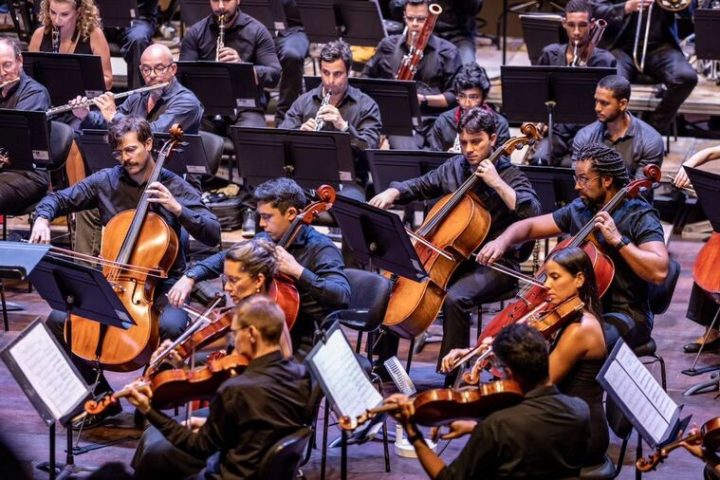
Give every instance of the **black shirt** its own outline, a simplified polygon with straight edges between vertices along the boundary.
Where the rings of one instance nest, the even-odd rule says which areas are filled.
[[[252,360],[241,374],[228,380],[221,385],[209,408],[209,415],[205,424],[195,433],[155,409],[148,411],[147,419],[177,448],[197,458],[205,459],[217,451],[221,452],[218,471],[207,467],[202,478],[228,480],[257,478],[257,468],[270,447],[282,438],[300,429],[310,421],[311,415],[309,403],[311,385],[306,369],[293,361],[283,359],[280,352],[274,352]]]
[[[35,212],[37,216],[52,220],[58,216],[98,207],[102,224],[106,225],[116,214],[126,210],[135,209],[144,190],[145,184],[139,185],[128,175],[123,167],[116,166],[99,171],[70,187],[53,193],[45,197],[37,206]],[[201,200],[199,193],[181,178],[168,170],[162,169],[158,181],[168,189],[182,206],[182,212],[178,218],[165,209],[151,204],[149,210],[160,215],[180,239],[180,228],[185,228],[189,234],[202,243],[213,246],[219,244],[221,231],[220,225],[214,214],[210,212]],[[184,249],[180,247],[176,260],[171,268],[169,276],[176,276],[182,273],[185,267]]]
[[[583,400],[561,394],[555,386],[537,387],[528,393],[520,404],[493,413],[476,426],[464,449],[456,459],[442,470],[437,478],[441,480],[459,479],[530,478],[561,479],[579,476],[587,449],[590,432],[588,405]]]
[[[427,138],[430,150],[441,151],[446,151],[453,147],[457,136],[457,127],[459,119],[459,113],[460,107],[459,106],[441,114],[436,120]],[[495,120],[495,125],[497,137],[496,146],[502,145],[510,138],[508,121],[503,116],[487,107],[486,108],[493,113]]]
[[[636,275],[616,249],[606,244],[602,235],[597,235],[598,241],[604,252],[609,255],[615,266],[615,274],[611,285],[601,300],[604,313],[626,313],[638,324],[652,328],[653,315],[649,307],[648,282]],[[638,246],[651,241],[664,242],[663,230],[657,213],[648,202],[641,198],[634,198],[626,201],[611,214],[619,232],[629,238],[632,243]],[[555,211],[552,215],[557,226],[564,232],[574,236],[598,212],[590,209],[580,198],[576,198],[573,202]]]
[[[538,61],[538,65],[559,66],[568,66],[566,56],[568,44],[562,44],[554,43],[543,48],[541,55]],[[599,48],[595,48],[587,63],[587,67],[615,67],[617,63],[616,59],[609,51]]]

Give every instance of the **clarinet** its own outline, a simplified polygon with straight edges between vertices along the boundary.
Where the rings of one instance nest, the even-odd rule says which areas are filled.
[[[321,109],[325,106],[329,104],[332,93],[330,90],[328,90],[322,100],[321,104],[315,117],[315,122],[316,124],[315,131],[321,131],[325,124],[324,120],[319,118],[319,113]]]
[[[225,24],[225,14],[219,16],[218,20],[219,26],[218,25],[219,31],[216,44],[216,57],[215,61],[218,62],[219,60],[220,50],[224,48]]]
[[[59,53],[60,51],[60,27],[54,26],[53,25],[51,34],[52,48],[52,52],[55,53]]]

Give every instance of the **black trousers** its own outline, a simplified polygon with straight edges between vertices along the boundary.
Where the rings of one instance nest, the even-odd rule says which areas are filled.
[[[667,133],[673,118],[679,108],[691,93],[698,81],[697,75],[693,68],[687,61],[681,51],[672,44],[666,43],[655,49],[648,51],[645,64],[645,73],[654,79],[664,84],[667,89],[661,102],[648,119],[649,123],[661,133]],[[616,48],[611,52],[617,59],[617,73],[632,82],[638,73],[634,65],[631,52]]]
[[[131,464],[135,471],[135,478],[139,480],[165,478],[182,479],[193,476],[202,470],[206,466],[206,461],[195,457],[179,449],[170,443],[156,428],[152,426],[145,430],[139,442]]]
[[[45,176],[32,172],[9,171],[0,171],[0,214],[13,215],[18,214],[42,198],[47,193],[48,187],[48,182]]]
[[[304,90],[303,74],[304,72],[304,61],[309,51],[309,40],[303,31],[292,31],[279,34],[275,39],[275,43],[282,71],[279,87],[279,95],[276,113],[276,125],[280,123],[285,117],[286,113],[292,104]]]

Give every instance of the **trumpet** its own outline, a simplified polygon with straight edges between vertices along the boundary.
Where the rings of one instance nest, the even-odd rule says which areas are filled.
[[[319,119],[319,113],[321,109],[325,106],[329,104],[332,93],[330,90],[328,90],[322,100],[321,104],[315,117],[315,131],[320,131],[324,127],[325,123],[320,117]]]
[[[52,107],[46,111],[46,116],[52,116],[79,108],[85,108],[96,105],[96,99],[94,98],[72,106],[70,103],[56,107]],[[124,98],[136,93],[141,93],[161,89],[169,85],[169,81],[164,83],[142,87],[114,95],[115,100]]]
[[[633,51],[633,61],[635,66],[639,72],[643,73],[644,69],[648,45],[649,34],[653,8],[656,3],[662,9],[672,12],[678,12],[685,9],[691,4],[692,0],[656,0],[648,6],[647,11],[645,25],[645,33],[641,50],[640,48],[640,37],[643,20],[643,8],[638,10],[638,14]],[[640,50],[643,51],[639,58]]]
[[[5,81],[7,82],[0,83],[0,90],[11,85],[20,81],[20,77],[18,77],[16,78],[11,80]]]
[[[217,62],[219,61],[220,51],[225,47],[224,43],[225,31],[225,14],[223,14],[218,17],[218,27],[219,31],[216,43],[216,57],[215,61]]]

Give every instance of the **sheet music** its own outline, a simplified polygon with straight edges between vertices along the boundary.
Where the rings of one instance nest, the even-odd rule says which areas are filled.
[[[46,405],[56,420],[68,414],[86,395],[88,391],[85,384],[72,369],[67,358],[62,353],[42,324],[38,323],[32,330],[10,348],[9,352],[35,391],[37,395]]]
[[[382,397],[363,373],[360,366],[341,329],[337,328],[333,331],[328,338],[326,343],[321,346],[310,360],[315,366],[327,389],[326,393],[336,405],[340,414],[354,418],[360,415],[370,408],[378,406],[382,401]]]

